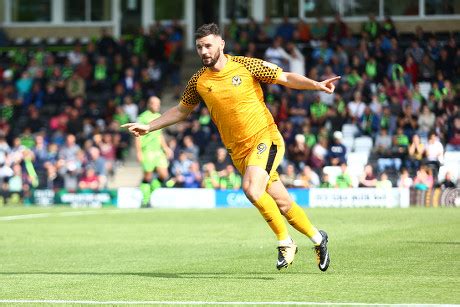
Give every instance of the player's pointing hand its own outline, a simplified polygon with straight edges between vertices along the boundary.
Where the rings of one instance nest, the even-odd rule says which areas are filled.
[[[340,79],[342,77],[338,76],[335,76],[337,77],[330,78],[325,80],[318,83],[319,89],[320,90],[325,92],[329,94],[331,94],[334,92],[335,88],[334,82]]]
[[[136,123],[128,123],[120,126],[123,128],[127,128],[131,134],[132,133],[134,136],[138,137],[146,134],[150,132],[149,129],[150,128],[149,125],[147,125]]]

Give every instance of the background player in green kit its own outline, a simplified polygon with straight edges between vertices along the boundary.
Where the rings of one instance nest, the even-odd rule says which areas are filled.
[[[142,164],[143,172],[143,179],[140,187],[143,194],[143,205],[148,205],[151,193],[155,188],[159,187],[165,183],[169,176],[168,167],[168,158],[172,157],[173,153],[166,143],[166,142],[160,129],[156,131],[145,135],[135,139],[137,156],[138,161]],[[147,105],[147,110],[140,114],[137,120],[139,123],[146,124],[159,117],[160,117],[160,108],[161,102],[159,98],[155,96],[149,98]],[[153,174],[156,171],[157,177],[154,181]]]

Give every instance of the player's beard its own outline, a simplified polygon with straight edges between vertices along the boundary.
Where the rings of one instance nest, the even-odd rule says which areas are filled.
[[[202,64],[207,67],[212,67],[216,64],[219,59],[221,51],[219,47],[216,53],[212,58],[211,56],[211,61],[207,63],[206,63],[204,58],[202,58]]]

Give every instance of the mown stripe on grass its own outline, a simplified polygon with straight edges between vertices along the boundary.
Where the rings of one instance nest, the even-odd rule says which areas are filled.
[[[320,305],[335,306],[333,305],[342,306],[402,306],[400,307],[409,306],[421,306],[425,307],[432,306],[460,306],[460,305],[448,304],[393,304],[373,303],[333,302],[303,302],[297,301],[275,302],[226,302],[190,301],[101,301],[79,300],[22,300],[0,300],[0,303],[19,304],[74,304],[101,305],[179,305]]]

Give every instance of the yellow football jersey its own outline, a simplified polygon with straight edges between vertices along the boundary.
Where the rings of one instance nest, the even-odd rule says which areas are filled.
[[[206,67],[201,68],[189,81],[179,102],[184,106],[193,109],[200,101],[204,101],[220,133],[225,146],[231,150],[234,159],[243,154],[234,149],[245,147],[244,143],[251,140],[253,136],[265,129],[271,128],[275,125],[273,117],[265,105],[263,92],[259,82],[270,83],[275,83],[282,71],[280,67],[262,60],[248,57],[224,55],[229,59],[222,71],[216,72]]]

